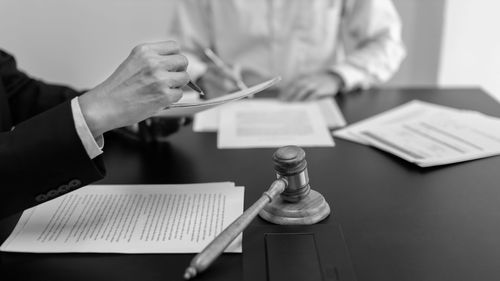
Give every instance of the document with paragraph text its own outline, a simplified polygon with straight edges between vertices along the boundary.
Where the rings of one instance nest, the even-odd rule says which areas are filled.
[[[218,183],[175,185],[93,185],[85,187],[27,210],[23,214],[13,232],[0,248],[0,251],[50,253],[77,252],[149,253],[192,253],[199,252],[218,234],[243,212],[244,187],[236,187],[231,182]],[[226,250],[226,252],[241,252],[241,234]]]
[[[286,103],[270,100],[254,99],[240,103],[236,103],[226,106],[220,113],[219,127],[217,143],[218,148],[254,148],[277,147],[289,145],[296,145],[306,147],[333,147],[334,143],[320,109],[316,103]]]

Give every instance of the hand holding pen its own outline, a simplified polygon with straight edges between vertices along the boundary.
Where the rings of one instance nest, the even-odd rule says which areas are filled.
[[[241,71],[237,68],[233,68],[231,67],[227,64],[210,49],[208,48],[203,48],[203,51],[207,58],[211,60],[211,61],[226,77],[230,79],[235,83],[239,90],[242,90],[248,88],[243,81],[241,75]]]
[[[241,72],[238,66],[231,66],[225,62],[208,47],[204,47],[198,44],[199,51],[203,53],[206,59],[209,63],[206,73],[201,78],[200,80],[210,99],[221,95],[248,88],[243,81],[241,76]]]

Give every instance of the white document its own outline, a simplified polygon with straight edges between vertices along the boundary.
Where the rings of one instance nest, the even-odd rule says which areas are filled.
[[[217,98],[207,100],[203,100],[192,102],[178,102],[172,105],[168,108],[158,113],[156,116],[163,117],[176,117],[191,116],[198,112],[212,108],[230,102],[234,101],[253,95],[262,91],[272,86],[281,80],[280,76],[243,90],[228,95],[224,95]]]
[[[500,154],[500,119],[476,112],[440,106],[417,101],[413,101],[372,118],[358,123],[341,130],[341,134],[334,133],[338,136],[374,146],[423,167],[442,165],[487,157]]]
[[[438,112],[446,111],[449,112],[456,112],[460,110],[439,105],[429,103],[417,100],[414,100],[407,103],[381,113],[338,130],[333,133],[334,136],[362,144],[369,144],[361,132],[371,128],[383,125],[407,122],[421,118],[424,116]]]
[[[227,105],[223,105],[218,107],[197,113],[194,115],[193,126],[193,132],[217,132],[219,125],[219,119],[220,111]],[[235,103],[244,102],[244,100],[235,102]]]
[[[344,127],[346,124],[345,118],[334,100],[330,98],[326,98],[310,102],[317,104],[322,114],[328,128],[332,129],[337,128]],[[198,132],[217,132],[219,124],[219,118],[220,112],[224,110],[224,106],[214,108],[201,112],[194,114],[193,131]],[[276,102],[276,100],[266,99],[262,102],[268,101],[272,102]],[[291,103],[284,102],[282,106],[286,106]],[[248,100],[241,100],[237,103],[245,102]]]
[[[178,185],[96,185],[85,187],[27,210],[23,214],[13,232],[0,248],[1,251],[18,252],[55,253],[74,252],[153,253],[198,253],[218,234],[243,212],[244,187],[236,187],[231,183],[221,183]],[[241,252],[241,234],[226,250],[226,252]]]
[[[258,99],[247,100],[243,103],[237,103],[226,106],[220,113],[218,137],[218,148],[248,148],[279,147],[287,145],[296,145],[305,147],[318,146],[333,147],[334,143],[332,138],[317,104],[313,103],[292,103],[284,104],[283,102]]]
[[[436,113],[414,121],[373,128],[363,132],[370,144],[394,154],[406,160],[423,167],[441,165],[471,160],[500,154],[500,120],[493,120],[487,116],[466,112],[457,114]]]

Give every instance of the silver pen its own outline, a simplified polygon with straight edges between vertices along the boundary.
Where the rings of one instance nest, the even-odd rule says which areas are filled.
[[[246,84],[242,81],[241,77],[237,76],[233,71],[230,66],[229,66],[218,56],[209,48],[204,47],[200,47],[202,48],[205,55],[213,62],[215,66],[221,70],[227,77],[233,81],[240,90],[246,89],[248,88]]]

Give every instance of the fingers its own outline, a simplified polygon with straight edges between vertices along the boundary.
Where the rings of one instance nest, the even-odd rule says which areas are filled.
[[[167,71],[177,72],[181,72],[186,71],[188,65],[188,61],[186,57],[185,56],[180,54],[178,54],[174,55],[162,56],[156,59],[157,67],[161,68]]]
[[[233,80],[229,79],[221,70],[215,67],[209,67],[209,68],[205,74],[201,78],[200,84],[208,98],[214,98],[222,95],[227,94],[237,89],[237,85],[235,84]]]
[[[292,93],[287,99],[289,101],[303,101],[311,99],[313,99],[316,89],[313,87],[303,87]]]
[[[167,80],[158,81],[149,85],[146,92],[144,93],[144,97],[147,97],[147,101],[153,101],[159,105],[161,105],[160,108],[166,107],[176,102],[182,98],[183,92],[181,88],[172,87],[171,82]]]
[[[177,54],[180,52],[180,48],[179,44],[175,41],[161,41],[163,42],[159,42],[147,43],[141,44],[135,47],[132,51],[133,54],[153,53],[161,56]]]
[[[280,99],[284,100],[285,101],[303,101],[313,99],[315,95],[316,91],[316,87],[315,83],[311,83],[307,81],[300,80],[290,86],[286,91],[280,95]]]
[[[174,41],[164,41],[166,42],[148,43],[142,44],[137,46],[133,49],[130,58],[140,67],[154,70],[157,68],[162,68],[169,71],[181,72],[187,70],[188,61],[186,57],[179,53],[179,45]]]
[[[189,75],[185,72],[169,72],[164,79],[161,79],[171,88],[180,88],[186,85],[190,80],[190,79]]]
[[[163,70],[158,70],[144,75],[143,82],[145,84],[149,84],[153,85],[158,84],[174,89],[175,88],[181,88],[187,84],[190,80],[189,75],[185,72],[167,72]]]
[[[174,103],[178,101],[182,98],[183,92],[180,88],[168,88],[164,90],[164,96],[166,100],[165,99],[164,104],[168,106],[169,105]]]
[[[188,75],[186,72],[188,61],[186,57],[179,53],[179,45],[174,41],[164,41],[166,42],[148,43],[139,45],[133,49],[131,57],[133,64],[137,67],[139,79],[143,82],[143,85],[155,85],[159,84],[172,88],[179,88],[185,86],[190,80]]]

